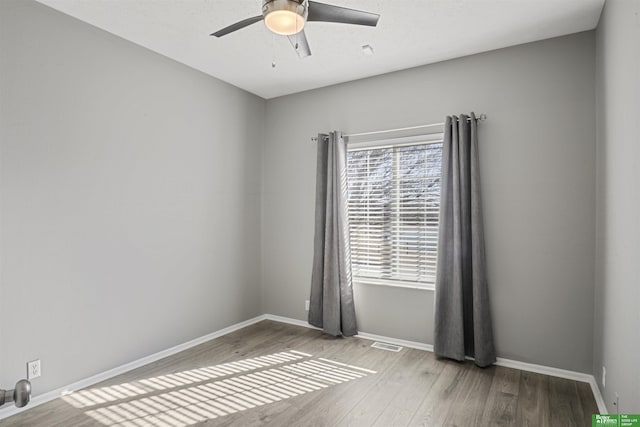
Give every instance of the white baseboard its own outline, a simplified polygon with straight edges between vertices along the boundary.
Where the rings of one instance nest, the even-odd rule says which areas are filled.
[[[261,315],[241,322],[184,343],[114,368],[40,395],[34,397],[26,407],[18,408],[14,406],[9,406],[4,409],[0,409],[0,420],[40,405],[70,393],[74,391],[82,389],[124,373],[164,358],[243,328],[266,319],[266,315]]]
[[[306,321],[285,317],[276,315],[268,314],[263,314],[265,320],[270,320],[293,325],[300,326],[308,328],[317,330],[321,330],[321,328],[318,328],[310,324]]]
[[[520,370],[530,372],[583,382],[589,383],[600,413],[604,414],[609,413],[598,386],[594,376],[590,374],[523,362],[513,360],[504,358],[497,358],[496,365]],[[433,345],[424,343],[399,339],[361,332],[356,337],[374,341],[380,341],[425,351],[433,352]],[[265,314],[265,318],[271,320],[315,329],[319,329],[309,324],[305,321],[278,316],[269,314]]]
[[[498,357],[495,365],[530,372],[562,378],[582,382],[589,382],[592,375],[584,373],[540,365],[517,361]]]
[[[263,314],[173,347],[92,376],[57,389],[34,397],[27,407],[21,408],[13,406],[0,410],[0,420],[63,396],[74,391],[79,390],[121,374],[172,355],[264,320],[269,320],[319,330],[305,321],[269,314]],[[496,365],[531,372],[589,383],[596,401],[600,413],[607,414],[608,410],[593,375],[550,367],[511,360],[498,357]],[[433,352],[433,346],[429,344],[399,339],[366,333],[360,333],[355,337],[375,341],[380,341],[425,351]]]
[[[605,401],[602,395],[596,380],[594,376],[592,375],[589,382],[592,392],[594,396],[600,413],[603,414],[611,414],[608,409]]]

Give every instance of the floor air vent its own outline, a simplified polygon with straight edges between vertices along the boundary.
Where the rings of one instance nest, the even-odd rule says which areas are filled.
[[[390,351],[397,352],[401,351],[403,347],[397,345],[381,342],[374,342],[371,346],[371,347],[384,350]]]

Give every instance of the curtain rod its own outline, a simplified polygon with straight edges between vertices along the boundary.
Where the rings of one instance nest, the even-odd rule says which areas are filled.
[[[442,122],[443,123],[438,123],[422,125],[401,128],[391,129],[377,131],[358,133],[342,135],[344,137],[365,136],[399,131],[412,130],[423,128],[433,127],[438,126],[442,126],[446,123]],[[484,112],[475,118],[477,122],[483,121],[487,120],[487,116]],[[313,142],[317,142],[317,137],[312,137],[311,140]],[[467,118],[467,120],[471,120],[471,118]]]

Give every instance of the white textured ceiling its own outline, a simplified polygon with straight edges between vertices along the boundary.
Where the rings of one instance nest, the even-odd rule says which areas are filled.
[[[329,23],[311,22],[305,28],[312,53],[311,57],[299,59],[286,37],[272,35],[261,22],[221,38],[209,37],[210,33],[242,19],[261,14],[261,0],[37,0],[53,8],[267,99],[283,95],[500,48],[592,29],[597,25],[604,0],[327,0],[323,2],[340,6],[370,11],[382,15],[376,28]],[[361,47],[368,44],[374,48],[374,56],[364,56]],[[274,59],[277,67],[271,67]]]

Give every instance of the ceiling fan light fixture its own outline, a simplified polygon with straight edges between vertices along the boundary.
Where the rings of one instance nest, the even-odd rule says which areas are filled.
[[[303,30],[306,20],[307,10],[306,1],[300,2],[293,0],[263,0],[263,14],[265,24],[270,31],[280,35],[293,35]]]

